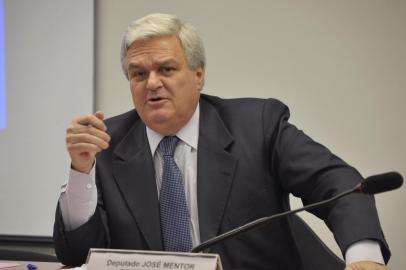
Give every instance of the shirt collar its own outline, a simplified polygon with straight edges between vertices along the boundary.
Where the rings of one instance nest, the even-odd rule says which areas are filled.
[[[199,123],[200,112],[199,107],[199,102],[194,113],[191,118],[175,135],[182,141],[193,148],[193,149],[197,150],[198,145]],[[151,152],[153,157],[160,142],[164,136],[146,126],[147,137],[149,142]]]

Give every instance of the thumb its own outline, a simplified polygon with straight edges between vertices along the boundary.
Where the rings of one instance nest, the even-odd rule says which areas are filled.
[[[104,113],[101,111],[97,111],[94,115],[101,120],[105,119],[104,118]]]

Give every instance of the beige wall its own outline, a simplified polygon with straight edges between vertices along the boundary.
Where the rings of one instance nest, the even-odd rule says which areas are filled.
[[[334,152],[359,169],[364,176],[394,170],[406,175],[405,155],[406,151],[406,47],[406,1],[359,0],[329,1],[232,1],[173,1],[97,0],[96,5],[96,107],[111,116],[133,108],[127,84],[121,72],[119,60],[119,51],[122,34],[130,21],[151,12],[175,13],[195,25],[205,40],[208,63],[206,84],[204,92],[225,97],[275,97],[289,105],[292,113],[291,121],[315,139],[326,145]],[[402,269],[406,264],[404,253],[406,249],[406,216],[403,208],[406,204],[406,192],[404,188],[397,191],[376,196],[377,204],[384,230],[393,253],[391,269]],[[306,217],[327,243],[337,251],[330,233],[314,217]],[[298,206],[298,201],[294,199],[294,206]]]
[[[67,125],[74,116],[86,113],[93,108],[93,14],[94,6],[92,0],[73,0],[65,1],[43,0],[5,0],[0,5],[4,3],[6,60],[6,92],[7,128],[0,130],[0,235],[52,236],[55,210],[62,183],[67,180],[70,161],[64,141]]]

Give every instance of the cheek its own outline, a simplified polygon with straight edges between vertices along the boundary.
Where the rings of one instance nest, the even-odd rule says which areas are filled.
[[[130,89],[134,105],[135,105],[136,109],[138,109],[144,102],[144,100],[145,98],[140,84],[135,84],[131,83],[130,85]]]

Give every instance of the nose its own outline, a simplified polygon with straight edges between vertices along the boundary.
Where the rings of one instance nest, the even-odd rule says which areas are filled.
[[[162,87],[162,82],[159,75],[154,71],[151,71],[148,76],[147,83],[147,89],[150,90],[155,90],[161,87]]]

